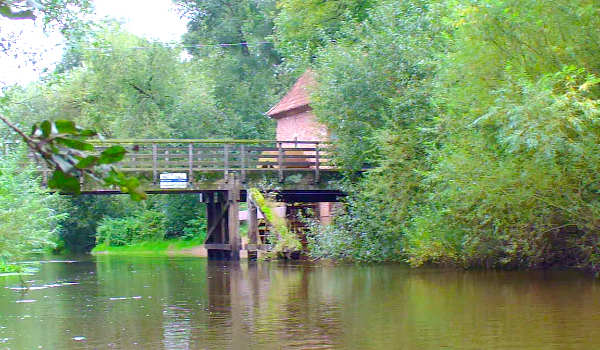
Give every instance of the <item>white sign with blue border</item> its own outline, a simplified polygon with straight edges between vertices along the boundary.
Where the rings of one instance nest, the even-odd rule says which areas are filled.
[[[160,189],[183,189],[187,188],[188,182],[187,173],[160,173]]]

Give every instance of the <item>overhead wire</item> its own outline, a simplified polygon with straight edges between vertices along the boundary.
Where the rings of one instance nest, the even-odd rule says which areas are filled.
[[[187,45],[176,43],[166,43],[156,42],[166,47],[175,48],[181,48],[185,49],[196,48],[207,48],[212,47],[216,48],[229,47],[241,46],[250,47],[254,47],[264,45],[274,45],[274,42],[261,41],[259,42],[222,43],[212,44],[197,44]],[[82,50],[91,51],[112,51],[116,49],[112,47],[81,47]],[[130,47],[119,48],[119,50],[123,49],[128,50],[135,50],[156,49],[152,46],[132,46]]]

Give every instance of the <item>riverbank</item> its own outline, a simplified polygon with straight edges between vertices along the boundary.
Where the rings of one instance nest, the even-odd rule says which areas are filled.
[[[91,253],[95,255],[99,254],[122,255],[151,256],[187,255],[206,257],[206,251],[203,247],[203,238],[194,238],[196,239],[186,240],[179,239],[169,240],[148,241],[122,246],[108,246],[104,244],[98,245],[92,249]]]
[[[204,238],[197,238],[190,240],[183,240],[179,239],[155,241],[146,241],[134,244],[123,246],[107,246],[103,244],[99,245],[92,249],[91,254],[96,255],[101,255],[106,254],[110,255],[131,256],[183,256],[208,257],[207,251],[204,247]],[[247,258],[247,250],[240,250],[240,258]],[[246,238],[242,236],[242,245],[246,244]]]

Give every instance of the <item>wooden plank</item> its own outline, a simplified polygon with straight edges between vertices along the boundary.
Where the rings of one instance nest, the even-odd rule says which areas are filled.
[[[226,251],[232,250],[232,248],[231,244],[217,243],[205,243],[204,245],[205,249],[210,250],[228,250]]]
[[[256,165],[261,166],[273,166],[273,167],[282,165],[285,169],[296,167],[300,168],[305,167],[310,167],[316,165],[316,162],[295,162],[291,161],[293,162],[285,162],[281,163],[277,162],[278,163],[272,162],[260,162]]]
[[[301,159],[314,158],[314,154],[289,154],[284,152],[284,155],[286,159]],[[263,155],[257,155],[256,157],[259,159],[275,159],[279,157],[279,154],[265,154]]]
[[[264,251],[270,251],[272,250],[274,246],[269,244],[250,244],[250,243],[245,245],[245,249],[248,251],[255,251],[259,250]]]
[[[273,144],[280,142],[294,144],[294,143],[301,144],[313,144],[317,142],[324,143],[332,143],[327,141],[311,141],[281,140],[275,140],[247,139],[243,140],[231,139],[106,139],[102,140],[89,140],[88,142],[98,145],[123,144],[154,144],[152,143],[161,144],[166,144],[170,143],[181,144],[191,143],[202,144],[222,144],[226,143],[231,144]]]
[[[279,169],[275,167],[265,167],[263,168],[259,167],[251,168],[249,167],[244,170],[247,172],[279,172]],[[124,167],[119,170],[126,172],[151,172],[155,169],[153,167],[137,168]],[[197,172],[218,173],[222,173],[225,169],[221,167],[214,168],[194,168],[193,171]],[[186,167],[172,168],[168,168],[160,167],[155,170],[161,171],[176,172],[186,172],[188,168]],[[310,167],[299,167],[297,168],[287,168],[285,169],[294,172],[303,172],[305,171],[314,172],[314,168]],[[328,167],[324,168],[322,163],[319,172],[337,172],[343,169],[342,168],[336,167]],[[241,169],[235,169],[236,171]]]

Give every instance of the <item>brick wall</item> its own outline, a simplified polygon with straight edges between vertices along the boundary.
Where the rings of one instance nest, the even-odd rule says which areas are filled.
[[[284,117],[277,119],[277,140],[320,141],[327,141],[327,130],[325,126],[316,121],[316,117],[311,110],[308,110],[297,113],[291,113]]]

